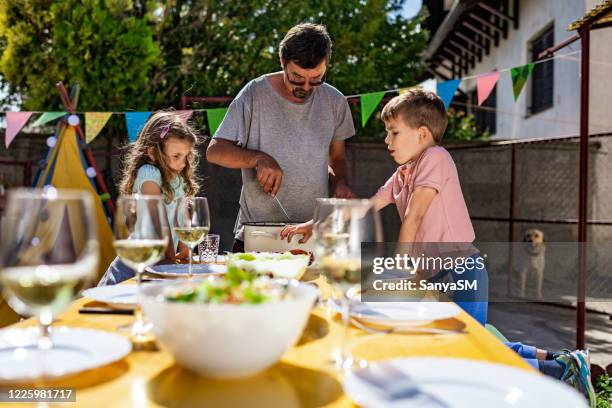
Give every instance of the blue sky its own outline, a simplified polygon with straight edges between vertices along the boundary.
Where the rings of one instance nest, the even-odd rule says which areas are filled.
[[[413,17],[418,13],[421,8],[422,4],[422,0],[406,0],[405,5],[404,3],[402,14],[405,18],[409,19]]]

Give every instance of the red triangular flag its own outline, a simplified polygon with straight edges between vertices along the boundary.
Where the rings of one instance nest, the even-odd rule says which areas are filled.
[[[19,132],[25,125],[33,113],[34,112],[6,112],[6,125],[7,123],[5,138],[5,143],[7,149]]]
[[[485,74],[479,75],[476,79],[477,93],[478,105],[480,106],[488,97],[492,91],[496,84],[500,76],[500,72],[491,72]]]

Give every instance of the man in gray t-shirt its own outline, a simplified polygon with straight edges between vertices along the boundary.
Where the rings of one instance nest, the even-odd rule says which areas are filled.
[[[292,221],[305,221],[312,218],[316,198],[329,196],[328,185],[331,176],[332,194],[337,197],[350,198],[356,197],[346,184],[346,168],[344,140],[354,135],[355,131],[352,117],[346,98],[337,90],[323,81],[331,53],[331,41],[323,25],[301,24],[290,30],[280,44],[279,54],[283,71],[262,76],[249,82],[240,92],[231,104],[207,151],[207,161],[229,168],[241,168],[243,185],[240,198],[240,208],[235,230],[235,251],[242,251],[243,231],[242,224],[246,222],[282,222],[287,220],[274,196],[282,203]]]

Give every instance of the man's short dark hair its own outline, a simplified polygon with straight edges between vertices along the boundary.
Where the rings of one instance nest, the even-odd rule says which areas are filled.
[[[314,69],[324,61],[328,62],[331,56],[332,41],[324,25],[307,23],[303,23],[295,26],[289,30],[281,42],[279,48],[279,56],[286,62],[293,62],[304,69]]]

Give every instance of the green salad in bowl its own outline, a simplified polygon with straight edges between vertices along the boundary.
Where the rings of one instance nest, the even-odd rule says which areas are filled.
[[[221,278],[213,278],[198,282],[188,282],[181,286],[170,288],[164,293],[165,300],[173,302],[212,304],[259,304],[274,300],[284,299],[287,294],[286,285],[279,281],[275,281],[265,276],[258,276],[254,273],[235,266],[229,266],[225,275]]]

